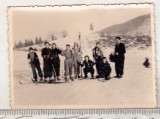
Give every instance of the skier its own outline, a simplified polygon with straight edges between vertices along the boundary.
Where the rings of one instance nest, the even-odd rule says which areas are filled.
[[[95,63],[91,60],[90,60],[88,55],[87,55],[83,58],[85,59],[81,65],[83,67],[84,65],[84,67],[83,71],[85,76],[84,75],[84,79],[88,78],[88,75],[87,75],[90,71],[92,79],[94,79],[94,68],[93,67]]]
[[[96,63],[96,67],[98,75],[97,74],[96,78],[101,78],[102,76],[102,70],[100,66],[100,63],[102,63],[103,57],[103,53],[100,47],[100,43],[98,42],[97,41],[96,46],[92,51],[93,53],[93,57]]]
[[[82,52],[81,53],[81,48],[79,47],[77,42],[75,42],[74,45],[73,49],[72,47],[73,55],[73,62],[74,70],[75,78],[80,78],[80,74],[79,76],[80,72],[80,65],[79,65],[81,61],[80,62],[81,58],[80,59]]]
[[[125,58],[124,54],[126,53],[125,45],[122,43],[121,42],[121,38],[120,37],[116,37],[115,53],[116,57],[115,64],[115,68],[116,74],[115,78],[122,78],[122,77],[124,73],[124,62]]]
[[[70,80],[74,81],[72,80],[74,80],[72,76],[73,61],[73,52],[70,48],[70,46],[68,43],[66,46],[66,50],[62,51],[62,56],[66,57],[65,58],[64,62],[64,66],[65,74],[64,73],[65,77],[65,81],[68,82]]]
[[[108,62],[106,57],[103,57],[102,68],[103,76],[105,80],[109,80],[110,79],[111,67],[109,63]]]
[[[52,67],[51,62],[52,64],[51,59],[51,55],[50,57],[51,53],[51,49],[49,47],[49,42],[45,42],[45,44],[44,42],[45,48],[42,49],[42,53],[41,54],[43,58],[43,65],[44,75],[44,79],[47,83],[47,78],[49,78],[49,83],[53,82],[52,81],[51,76],[52,78]]]
[[[53,74],[55,79],[60,80],[59,78],[60,74],[60,61],[59,54],[63,53],[62,52],[58,47],[57,49],[57,46],[54,42],[52,45],[51,54],[52,66]]]
[[[42,77],[43,77],[42,71],[40,65],[39,59],[37,53],[35,52],[34,51],[32,47],[30,47],[28,51],[29,51],[28,55],[28,59],[29,63],[31,66],[32,71],[34,80],[31,80],[36,83],[37,81],[38,83],[37,78],[37,74],[36,69],[37,69],[39,77],[40,77],[40,81],[42,82],[43,81]]]

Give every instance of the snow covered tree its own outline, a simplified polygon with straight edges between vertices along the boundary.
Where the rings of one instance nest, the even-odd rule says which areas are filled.
[[[55,35],[54,37],[53,33],[51,37],[52,41],[55,40]]]
[[[62,30],[62,36],[65,37],[69,34],[64,30],[63,32]]]
[[[100,37],[105,37],[104,33],[102,31],[100,34]]]
[[[54,40],[54,36],[53,33],[51,37],[52,41]]]

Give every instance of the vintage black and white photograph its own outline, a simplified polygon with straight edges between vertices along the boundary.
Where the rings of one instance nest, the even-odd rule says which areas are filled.
[[[19,109],[33,109],[37,108],[44,109],[93,108],[151,108],[156,107],[156,67],[155,52],[154,25],[154,6],[151,4],[122,4],[120,5],[101,5],[57,6],[10,7],[8,11],[9,37],[10,70],[11,104],[12,108]]]

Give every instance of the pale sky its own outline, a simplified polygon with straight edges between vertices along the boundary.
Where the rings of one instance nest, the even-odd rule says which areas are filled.
[[[78,9],[74,8],[68,8],[64,9],[63,7],[55,8],[47,8],[49,9],[43,8],[18,8],[13,9],[13,21],[12,19],[13,25],[13,37],[14,41],[24,40],[26,38],[30,38],[35,39],[36,36],[40,36],[44,39],[47,39],[49,34],[56,32],[60,32],[64,30],[66,30],[67,31],[69,35],[74,36],[78,34],[79,31],[83,34],[81,35],[89,33],[89,28],[91,21],[95,30],[93,31],[97,31],[108,27],[109,26],[116,24],[122,23],[127,21],[138,16],[149,14],[151,13],[151,9],[147,8],[113,8],[115,9],[108,8],[108,10],[106,5],[106,8],[102,7],[92,7],[94,8],[86,7],[78,7]]]

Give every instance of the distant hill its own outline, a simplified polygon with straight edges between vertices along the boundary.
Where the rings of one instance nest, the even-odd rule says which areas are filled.
[[[143,15],[130,20],[124,23],[120,24],[113,25],[104,29],[98,32],[101,33],[112,35],[149,35],[150,37],[151,31],[151,15],[149,14],[145,14],[147,15]]]

